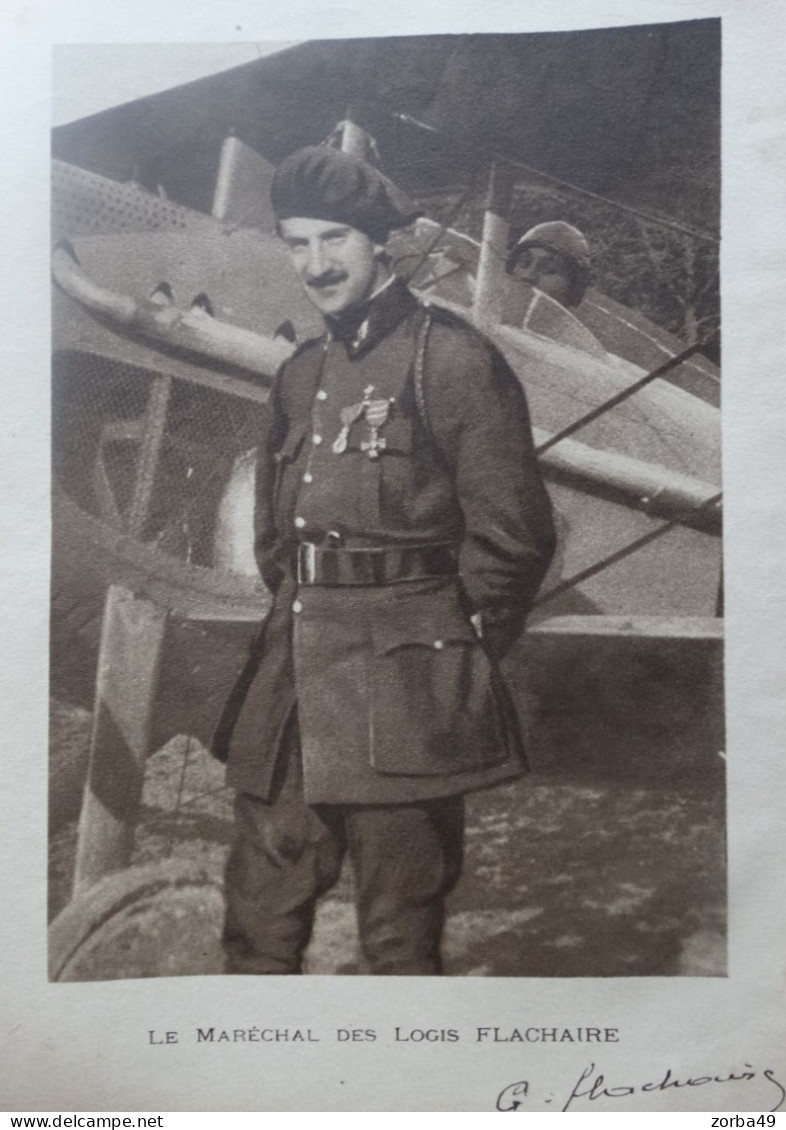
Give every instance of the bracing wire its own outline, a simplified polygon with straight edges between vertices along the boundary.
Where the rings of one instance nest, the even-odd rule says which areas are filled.
[[[475,152],[482,152],[491,160],[497,161],[540,178],[550,183],[640,218],[650,223],[654,223],[708,242],[719,244],[720,240],[716,234],[699,229],[670,217],[660,215],[603,196],[499,153],[473,143],[472,147]],[[469,148],[468,142],[446,131],[422,121],[408,114],[394,113],[394,118],[408,125],[437,135],[444,138],[454,145],[464,148]]]

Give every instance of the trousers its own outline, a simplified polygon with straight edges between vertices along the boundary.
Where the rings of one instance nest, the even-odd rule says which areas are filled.
[[[269,802],[242,791],[235,798],[235,838],[225,870],[225,914],[223,940],[228,974],[301,974],[304,954],[311,937],[317,901],[337,882],[346,854],[352,866],[363,973],[392,975],[434,975],[442,972],[440,946],[445,916],[444,901],[459,879],[463,857],[464,815],[462,795],[398,805],[306,805],[302,797],[302,770],[297,724],[295,715],[288,726],[274,788]]]

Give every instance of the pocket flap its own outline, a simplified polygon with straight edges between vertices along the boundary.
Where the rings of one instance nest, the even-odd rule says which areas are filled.
[[[415,645],[430,648],[439,651],[454,645],[464,645],[477,643],[477,637],[470,623],[459,616],[415,615],[408,612],[392,620],[380,620],[373,625],[373,638],[375,654],[380,655],[388,654],[396,649]]]
[[[408,455],[412,453],[413,445],[413,421],[401,413],[396,412],[395,407],[390,418],[380,430],[380,436],[385,440],[383,454]]]

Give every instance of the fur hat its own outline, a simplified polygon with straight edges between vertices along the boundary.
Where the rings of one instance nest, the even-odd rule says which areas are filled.
[[[286,157],[276,169],[271,188],[271,203],[279,221],[294,217],[304,217],[346,224],[363,232],[375,242],[384,242],[391,231],[407,226],[421,214],[414,202],[373,165],[348,153],[324,145],[302,148]]]

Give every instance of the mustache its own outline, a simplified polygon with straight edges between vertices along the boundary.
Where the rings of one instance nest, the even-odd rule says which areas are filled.
[[[345,271],[333,269],[329,269],[321,274],[314,276],[308,276],[305,281],[307,286],[314,289],[320,289],[341,283],[346,280],[347,276]]]

